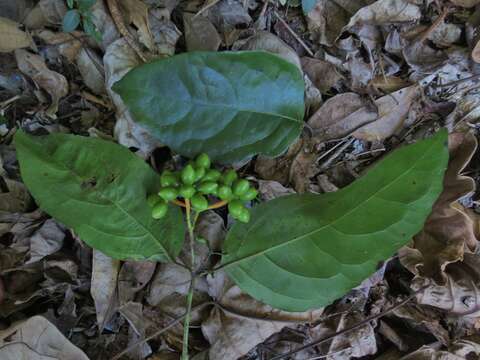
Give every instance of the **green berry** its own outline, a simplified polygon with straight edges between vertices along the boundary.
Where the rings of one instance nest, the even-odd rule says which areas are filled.
[[[168,204],[165,202],[158,202],[153,208],[151,213],[153,218],[155,219],[159,219],[163,218],[166,214],[168,209]]]
[[[147,197],[147,202],[150,207],[154,207],[159,201],[163,201],[162,200],[157,194],[152,194]]]
[[[223,185],[218,188],[218,190],[217,194],[220,199],[226,201],[230,200],[233,196],[233,194],[232,189],[228,186]]]
[[[195,182],[202,180],[203,176],[204,177],[206,170],[205,172],[205,168],[201,167],[197,167],[196,169],[195,167]]]
[[[203,196],[199,194],[195,194],[191,199],[191,203],[193,207],[196,211],[203,211],[207,209],[208,207],[208,203],[207,199]]]
[[[240,180],[236,180],[233,185],[232,188],[234,195],[239,197],[243,195],[249,190],[250,186],[248,180],[242,179],[238,179]]]
[[[206,153],[202,153],[196,158],[195,163],[198,167],[202,168],[207,169],[211,166],[211,161],[209,157]]]
[[[223,181],[225,185],[232,185],[232,183],[236,180],[238,176],[234,169],[230,169],[225,173],[223,177]]]
[[[248,223],[250,220],[250,213],[248,209],[244,207],[243,206],[237,218],[240,222],[244,223]]]
[[[162,187],[178,186],[178,182],[176,178],[173,174],[162,174],[160,178],[160,183]]]
[[[192,185],[195,181],[195,171],[192,165],[191,164],[187,164],[181,172],[181,179],[184,184],[188,185]]]
[[[185,199],[190,199],[196,192],[195,188],[193,186],[189,185],[184,185],[180,187],[179,191],[179,195]]]
[[[242,202],[238,200],[233,200],[228,204],[228,208],[229,212],[233,218],[237,219],[240,215],[244,207]]]
[[[197,188],[199,192],[201,192],[205,194],[214,194],[218,188],[218,183],[210,181],[205,181],[207,182],[202,182]]]
[[[256,198],[258,194],[258,191],[255,189],[251,187],[242,195],[239,196],[240,200],[245,201],[250,201]]]
[[[168,202],[169,201],[171,201],[177,198],[178,194],[178,192],[175,188],[171,187],[168,187],[161,189],[158,193],[158,195],[164,200]]]
[[[218,170],[214,169],[211,169],[207,171],[202,180],[205,181],[210,181],[215,182],[219,180],[221,176],[221,174]]]

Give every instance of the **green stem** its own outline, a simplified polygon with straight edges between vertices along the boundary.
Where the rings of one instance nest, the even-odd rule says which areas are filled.
[[[194,275],[195,263],[194,243],[195,239],[194,230],[195,224],[198,218],[199,213],[196,213],[193,222],[191,218],[191,205],[189,200],[185,200],[186,214],[186,219],[190,243],[191,261],[191,280],[189,290],[187,296],[187,308],[186,315],[184,321],[183,343],[182,350],[182,355],[181,360],[188,360],[189,358],[188,350],[189,330],[191,317],[191,313],[193,297],[195,277]]]

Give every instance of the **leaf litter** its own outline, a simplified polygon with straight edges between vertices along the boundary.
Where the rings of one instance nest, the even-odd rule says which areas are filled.
[[[64,0],[0,1],[0,124],[0,215],[0,358],[110,359],[128,348],[125,359],[180,359],[182,327],[179,323],[156,336],[152,336],[183,314],[190,275],[182,266],[182,254],[177,265],[114,260],[85,246],[72,231],[37,209],[21,180],[11,139],[17,125],[36,133],[65,132],[111,139],[125,145],[157,169],[174,166],[180,160],[137,123],[111,86],[142,61],[130,40],[150,59],[191,51],[261,50],[274,53],[296,65],[304,73],[306,105],[305,127],[299,140],[277,159],[260,156],[236,166],[258,184],[262,202],[296,192],[333,192],[348,185],[386,153],[406,143],[421,139],[442,127],[448,128],[451,157],[443,190],[421,232],[361,286],[324,309],[303,313],[286,313],[271,308],[249,297],[219,273],[196,283],[190,345],[196,359],[269,359],[293,351],[290,359],[435,359],[466,359],[480,356],[480,282],[478,242],[480,224],[477,183],[479,179],[477,142],[480,107],[478,79],[480,13],[475,0],[427,1],[393,0],[317,0],[305,15],[296,2],[218,0],[189,2],[140,0],[116,0],[120,13],[111,14],[107,2],[96,1],[92,9],[92,21],[103,36],[99,44],[80,30],[62,34],[61,23],[67,8]],[[197,266],[200,271],[217,262],[219,249],[231,222],[220,209],[200,219]],[[304,346],[356,325],[361,326],[314,346]],[[388,309],[413,295],[414,299],[393,310]],[[119,24],[128,29],[129,42]]]

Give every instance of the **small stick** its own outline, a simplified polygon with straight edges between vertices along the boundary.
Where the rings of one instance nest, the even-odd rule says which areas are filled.
[[[287,30],[299,43],[306,51],[311,57],[314,57],[314,53],[312,51],[306,44],[295,32],[281,16],[275,11],[274,10],[274,14],[277,19],[285,26]]]
[[[124,23],[123,17],[117,2],[117,0],[106,0],[111,15],[116,27],[119,32],[126,40],[128,44],[135,52],[138,56],[143,62],[147,62],[147,59]]]

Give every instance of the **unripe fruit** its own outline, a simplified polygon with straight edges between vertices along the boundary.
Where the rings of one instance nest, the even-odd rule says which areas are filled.
[[[250,201],[256,198],[258,194],[258,192],[257,190],[253,188],[249,188],[243,195],[239,196],[240,200],[245,201]]]
[[[193,196],[191,200],[191,203],[193,207],[196,211],[203,211],[207,209],[208,207],[208,202],[205,197],[199,194],[197,194]]]
[[[189,185],[193,184],[195,181],[195,171],[192,165],[189,164],[184,167],[184,168],[181,172],[181,179],[184,184]]]
[[[229,212],[233,218],[237,219],[240,215],[244,207],[241,201],[237,200],[233,200],[228,204],[228,208]]]
[[[221,174],[218,170],[214,169],[211,169],[207,171],[203,178],[203,181],[210,181],[214,182],[218,181],[221,176]]]
[[[217,194],[220,199],[226,201],[230,200],[233,196],[233,194],[232,189],[228,186],[223,185],[218,188],[218,190]]]
[[[201,167],[197,167],[193,170],[195,170],[195,182],[202,180],[203,176],[204,177],[206,170],[205,172],[205,168]]]
[[[154,207],[159,201],[163,201],[162,200],[157,194],[152,194],[147,197],[147,202],[150,207]]]
[[[193,186],[189,185],[183,185],[180,187],[179,194],[179,195],[185,199],[190,199],[196,192],[195,188]]]
[[[204,168],[206,169],[210,167],[211,165],[211,161],[209,157],[206,153],[202,153],[196,158],[195,163],[198,167]]]
[[[173,174],[162,174],[162,176],[160,178],[160,183],[162,187],[178,186],[178,182],[176,178]]]
[[[178,192],[175,188],[171,187],[166,187],[168,188],[164,188],[159,191],[158,194],[162,199],[168,202],[169,201],[171,201],[177,198],[178,194]]]
[[[230,169],[225,173],[223,177],[223,181],[225,185],[232,185],[232,183],[236,180],[238,176],[234,169]]]
[[[197,187],[198,191],[203,193],[206,194],[211,194],[215,193],[218,188],[218,184],[216,182],[208,181],[207,182],[203,182]]]
[[[248,209],[244,207],[243,206],[237,218],[240,222],[244,223],[248,223],[250,220],[250,213]]]
[[[153,218],[155,219],[159,219],[163,218],[166,214],[168,209],[168,204],[165,202],[158,202],[153,208],[151,213]]]
[[[250,186],[249,181],[244,179],[240,179],[236,181],[235,181],[232,187],[233,192],[235,196],[239,196],[239,197],[243,195],[249,190]]]

